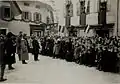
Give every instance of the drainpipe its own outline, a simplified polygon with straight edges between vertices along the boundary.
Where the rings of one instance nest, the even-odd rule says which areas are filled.
[[[119,0],[117,0],[117,35],[118,37],[119,29]]]

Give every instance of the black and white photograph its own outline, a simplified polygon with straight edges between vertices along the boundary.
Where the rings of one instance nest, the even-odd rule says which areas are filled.
[[[120,15],[120,0],[0,0],[0,83],[3,84],[120,84]]]

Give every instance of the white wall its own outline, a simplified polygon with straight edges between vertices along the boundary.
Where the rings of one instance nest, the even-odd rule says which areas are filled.
[[[20,31],[22,31],[28,35],[29,37],[30,33],[30,30],[29,23],[21,22],[17,21],[13,21],[8,24],[9,30],[10,31],[14,33],[16,35],[18,35]]]
[[[86,17],[86,24],[93,25],[99,24],[98,23],[98,13],[90,13],[92,14],[88,14]]]

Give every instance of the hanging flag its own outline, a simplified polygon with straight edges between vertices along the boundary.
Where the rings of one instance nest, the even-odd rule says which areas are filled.
[[[61,30],[61,26],[59,24],[59,33]]]
[[[90,28],[90,25],[88,25],[87,28],[86,27],[84,32],[88,33]]]
[[[13,15],[16,16],[20,15],[22,12],[16,1],[10,0],[10,4]]]
[[[63,25],[62,32],[63,33],[64,33],[65,27]]]

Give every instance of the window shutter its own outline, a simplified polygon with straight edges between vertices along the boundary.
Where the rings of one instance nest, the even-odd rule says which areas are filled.
[[[5,18],[4,17],[4,7],[2,5],[1,10],[1,19]]]
[[[39,14],[39,20],[41,23],[41,14]]]
[[[110,11],[111,9],[111,0],[107,0],[107,11]]]
[[[22,20],[25,20],[25,12],[22,11]]]
[[[70,16],[73,17],[73,4],[71,2],[70,7]]]
[[[31,13],[32,12],[29,12],[28,19],[30,22],[32,20]]]
[[[64,2],[64,10],[63,8],[64,17],[68,16],[67,15],[66,11],[67,13],[66,4]]]
[[[34,21],[36,21],[36,13],[34,13]]]

